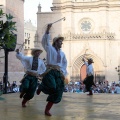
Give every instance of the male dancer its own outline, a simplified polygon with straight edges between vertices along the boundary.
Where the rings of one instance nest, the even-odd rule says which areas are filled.
[[[86,73],[87,71],[87,75],[84,82],[83,80],[84,85],[85,84],[87,91],[89,91],[89,94],[87,95],[93,95],[91,87],[92,87],[92,85],[96,86],[94,82],[94,71],[92,63],[94,63],[92,58],[90,58],[89,57],[88,62],[84,59],[86,58],[83,58],[83,61],[87,68]]]
[[[35,91],[36,91],[38,79],[37,77],[43,73],[44,71],[45,73],[46,68],[43,61],[39,58],[39,56],[42,52],[42,50],[38,49],[32,49],[32,53],[31,51],[32,56],[31,57],[25,56],[21,53],[20,54],[19,49],[17,49],[16,52],[16,56],[22,63],[26,71],[26,75],[25,73],[24,78],[21,82],[22,83],[21,86],[21,91],[20,98],[23,98],[22,105],[22,107],[26,107],[26,105],[25,105],[27,101],[33,98],[34,96]]]
[[[47,100],[48,102],[45,109],[45,115],[50,116],[51,116],[50,110],[54,103],[55,104],[56,104],[60,102],[62,98],[62,96],[64,89],[64,79],[67,74],[67,69],[66,71],[67,66],[67,62],[66,57],[64,53],[61,49],[63,40],[64,40],[64,37],[60,37],[60,36],[54,38],[53,40],[53,44],[51,46],[50,41],[50,36],[49,31],[52,25],[53,24],[48,24],[46,31],[43,37],[42,42],[43,47],[45,50],[47,54],[47,70],[44,75],[42,81],[42,82],[39,87],[37,91],[38,96],[39,95],[41,91],[46,94],[48,94]]]

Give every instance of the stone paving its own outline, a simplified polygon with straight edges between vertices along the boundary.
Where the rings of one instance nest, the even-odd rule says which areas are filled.
[[[87,93],[82,94],[76,93],[64,93],[62,101],[58,104],[55,104],[52,108],[51,110],[52,116],[50,117],[44,115],[44,107],[45,109],[47,95],[44,95],[42,92],[39,96],[35,95],[35,96],[32,100],[27,103],[27,107],[26,108],[22,108],[21,105],[21,101],[22,101],[19,97],[19,93],[13,93],[9,94],[4,94],[1,96],[0,97],[0,120],[120,120],[120,95],[118,94],[94,94],[93,96],[89,96],[85,94]]]

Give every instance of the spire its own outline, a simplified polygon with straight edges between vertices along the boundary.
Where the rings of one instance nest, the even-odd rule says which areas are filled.
[[[41,12],[41,4],[39,2],[38,8],[38,12]]]

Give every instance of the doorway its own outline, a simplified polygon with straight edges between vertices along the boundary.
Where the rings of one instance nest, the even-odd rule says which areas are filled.
[[[86,68],[87,68],[85,64],[83,64],[80,70],[80,80],[83,81],[86,77],[87,73],[86,72]]]

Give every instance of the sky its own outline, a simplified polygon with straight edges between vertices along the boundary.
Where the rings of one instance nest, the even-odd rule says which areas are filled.
[[[41,11],[43,12],[47,12],[51,11],[50,8],[51,6],[52,8],[52,1],[54,0],[25,0],[24,5],[24,20],[27,21],[31,20],[34,26],[35,25],[36,27],[37,21],[37,14],[36,14],[38,10],[38,6],[40,3],[42,8]]]

